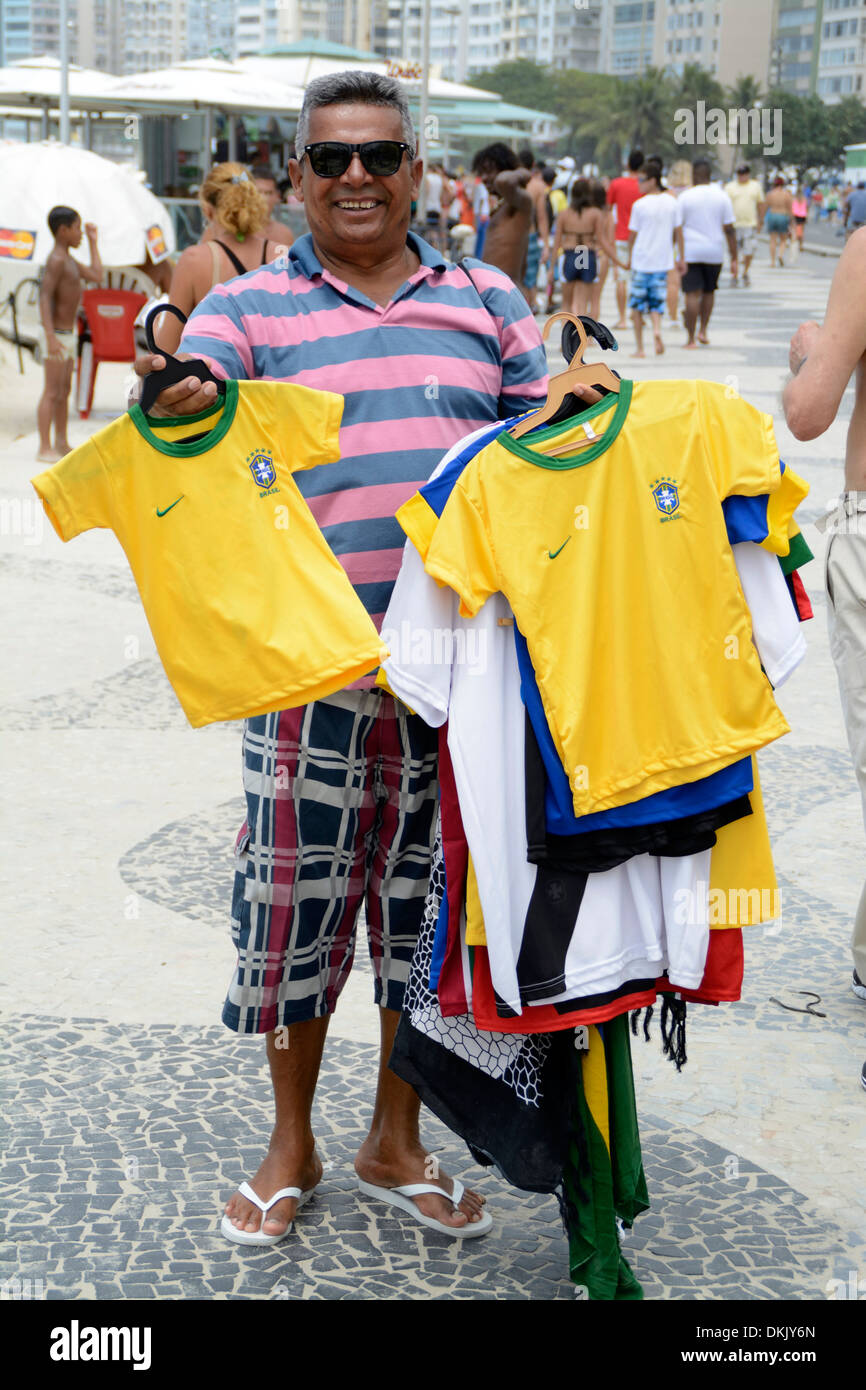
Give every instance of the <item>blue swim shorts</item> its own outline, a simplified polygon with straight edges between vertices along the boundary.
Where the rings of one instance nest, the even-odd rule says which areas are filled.
[[[647,272],[632,270],[631,275],[629,298],[629,307],[642,313],[658,312],[663,313],[665,308],[667,284],[667,271]]]

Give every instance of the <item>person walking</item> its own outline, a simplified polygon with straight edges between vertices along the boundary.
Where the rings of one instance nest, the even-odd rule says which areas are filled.
[[[554,261],[563,251],[562,288],[562,310],[594,317],[596,288],[599,278],[599,254],[616,259],[616,246],[609,234],[606,216],[595,200],[591,183],[587,178],[577,178],[572,186],[570,205],[558,215],[552,253]]]
[[[344,396],[340,461],[296,474],[294,478],[373,621],[381,624],[400,565],[404,538],[394,514],[466,431],[542,404],[547,394],[546,360],[540,333],[516,284],[491,264],[457,267],[408,228],[423,174],[406,94],[398,83],[374,72],[349,71],[316,78],[305,89],[290,174],[311,231],[293,243],[285,264],[272,264],[218,286],[192,313],[180,347],[207,360],[219,378],[294,380]],[[431,867],[438,793],[436,732],[375,684],[373,672],[355,687],[309,705],[245,721],[243,751],[247,819],[239,834],[232,929],[239,962],[222,1015],[236,1032],[264,1034],[277,1117],[267,1154],[249,1185],[257,1200],[238,1190],[227,1203],[222,1234],[242,1244],[274,1244],[287,1234],[299,1201],[295,1196],[273,1197],[289,1185],[308,1193],[323,1176],[310,1118],[329,1021],[352,965],[357,918],[365,904],[382,1040],[371,1127],[354,1160],[359,1179],[383,1189],[431,1183],[442,1191],[411,1192],[406,1200],[454,1235],[487,1228],[479,1194],[461,1190],[421,1145],[418,1096],[387,1067],[421,923]],[[190,378],[160,392],[158,410],[185,417],[214,407],[217,386]],[[148,353],[136,365],[141,376],[164,363]]]
[[[866,224],[866,183],[861,182],[852,191],[847,199],[844,224],[846,240],[850,238],[853,233]]]
[[[270,242],[263,234],[271,216],[268,204],[245,166],[227,161],[213,167],[201,187],[199,197],[207,226],[198,244],[187,248],[179,259],[172,278],[169,302],[177,306],[187,317],[214,287],[284,254],[287,245]],[[159,347],[173,354],[180,341],[183,326],[175,316],[166,314],[160,317],[154,329],[154,339]]]
[[[533,202],[527,190],[531,171],[519,167],[516,154],[504,143],[498,142],[481,149],[474,157],[472,169],[479,173],[490,194],[492,210],[484,242],[484,254],[487,261],[505,272],[515,284],[521,285],[533,215]]]
[[[607,192],[608,205],[615,209],[615,239],[620,250],[624,252],[629,240],[630,216],[632,206],[641,194],[638,176],[644,162],[643,151],[637,148],[629,153],[626,172],[610,181]],[[614,257],[614,278],[618,317],[615,327],[621,329],[626,327],[626,315],[628,288],[628,277],[620,272],[618,261]]]
[[[773,184],[766,197],[766,211],[765,224],[769,239],[770,266],[784,267],[784,254],[787,248],[790,231],[793,201],[792,196],[783,177],[779,175],[774,178]]]
[[[847,434],[843,492],[830,513],[817,523],[828,535],[825,563],[827,610],[831,654],[836,671],[845,726],[866,822],[866,547],[866,491],[866,382],[862,369],[866,351],[866,231],[859,229],[848,240],[834,272],[823,325],[811,320],[800,324],[790,342],[789,363],[792,376],[782,393],[786,422],[796,440],[811,441],[823,434],[834,421],[849,383],[854,382],[854,401]],[[854,916],[851,944],[853,963],[851,986],[855,995],[866,1002],[866,883]],[[860,1078],[866,1086],[866,1064]]]
[[[739,263],[742,269],[742,282],[745,287],[750,285],[750,266],[757,249],[757,231],[763,220],[765,207],[764,192],[760,182],[752,176],[751,167],[748,163],[741,163],[736,170],[736,177],[724,187],[733,207],[735,216],[735,233]],[[740,280],[732,268],[732,285],[737,286]]]
[[[678,268],[684,270],[684,256],[681,205],[682,199],[677,200],[663,187],[661,159],[651,158],[646,160],[639,175],[641,196],[633,205],[630,214],[628,248],[630,257],[631,277],[629,300],[636,341],[636,358],[645,357],[643,345],[643,315],[648,313],[652,324],[656,355],[663,354],[662,319],[665,306],[668,273],[674,268],[674,248],[676,244]]]
[[[525,189],[532,201],[533,218],[528,241],[526,260],[523,277],[523,291],[532,312],[536,314],[537,284],[541,267],[546,265],[549,255],[548,247],[550,232],[548,209],[547,186],[542,176],[543,165],[535,160],[531,150],[527,148],[518,154],[519,166],[530,170],[530,178]]]
[[[97,227],[88,222],[83,230],[80,215],[70,207],[59,205],[49,211],[47,222],[55,241],[41,276],[39,300],[44,379],[43,391],[37,407],[37,424],[39,435],[37,462],[55,463],[72,449],[67,436],[68,422],[68,402],[76,359],[76,321],[81,300],[82,282],[99,286],[104,274],[98,248]],[[87,267],[76,260],[70,253],[82,243],[83,233],[87,236],[91,262]]]
[[[683,159],[674,162],[670,167],[667,178],[667,190],[673,197],[679,197],[681,193],[692,186],[692,166],[688,160]],[[670,322],[675,324],[679,323],[679,298],[681,290],[681,273],[676,266],[668,273],[667,284],[667,309]]]
[[[724,260],[726,243],[730,253],[732,275],[737,273],[737,244],[735,234],[735,214],[729,197],[721,187],[710,183],[711,169],[709,162],[702,158],[692,162],[693,187],[683,192],[678,200],[683,233],[686,268],[682,283],[685,300],[684,320],[687,333],[686,349],[695,349],[698,344],[709,345],[707,331],[714,303],[714,296]]]
[[[792,201],[793,244],[792,242],[793,259],[797,259],[804,244],[805,230],[808,217],[809,205],[807,193],[802,185],[798,185]]]

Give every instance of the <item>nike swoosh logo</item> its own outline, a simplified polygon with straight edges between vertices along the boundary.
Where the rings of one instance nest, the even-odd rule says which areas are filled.
[[[563,544],[559,548],[556,552],[550,552],[548,549],[548,555],[551,560],[556,558],[571,538],[570,535]]]
[[[182,495],[168,507],[161,511],[157,506],[156,513],[159,518],[166,514],[183,499],[185,495]]]

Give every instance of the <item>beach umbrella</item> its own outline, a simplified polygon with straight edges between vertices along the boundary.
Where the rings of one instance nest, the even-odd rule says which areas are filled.
[[[12,262],[34,273],[44,265],[54,241],[47,224],[47,214],[54,205],[69,205],[79,213],[83,222],[97,224],[99,253],[105,268],[137,265],[149,260],[156,263],[175,250],[174,230],[168,210],[144,185],[135,172],[91,152],[54,141],[32,143],[0,142],[0,266]],[[76,254],[86,259],[86,240]]]

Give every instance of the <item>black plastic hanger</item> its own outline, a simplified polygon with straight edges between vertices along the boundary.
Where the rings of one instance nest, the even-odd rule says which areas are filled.
[[[148,314],[145,323],[145,334],[149,351],[164,358],[166,365],[163,370],[150,372],[144,379],[139,405],[145,414],[149,413],[161,391],[192,376],[198,378],[202,383],[213,382],[218,386],[218,396],[225,397],[225,381],[216,377],[202,358],[182,361],[157,346],[153,336],[153,324],[158,315],[165,312],[173,313],[184,325],[188,319],[178,307],[168,303],[156,305]]]

